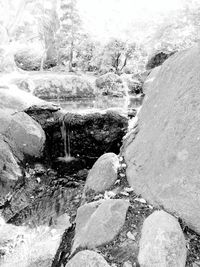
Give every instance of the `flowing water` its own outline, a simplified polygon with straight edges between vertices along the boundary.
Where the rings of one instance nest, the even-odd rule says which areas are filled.
[[[62,161],[69,162],[75,159],[71,156],[70,141],[70,128],[66,129],[66,125],[65,124],[64,119],[63,119],[61,127],[61,133],[64,145],[64,157],[59,157],[58,160]]]
[[[70,224],[69,223],[68,215],[70,211],[66,210],[66,206],[70,206],[71,204],[77,196],[77,189],[70,193],[68,189],[59,188],[56,192],[52,187],[53,192],[42,198],[42,201],[34,202],[35,204],[25,209],[24,213],[20,214],[17,220],[21,221],[31,220],[35,223],[38,216],[38,225],[33,228],[25,224],[25,226],[18,226],[10,224],[2,223],[0,217],[0,266],[5,267],[49,267],[57,249],[63,232]],[[66,112],[77,112],[84,113],[105,110],[109,109],[118,111],[123,113],[127,113],[128,109],[139,109],[142,103],[142,98],[119,98],[101,97],[93,100],[89,99],[70,101],[61,101],[58,99],[54,102],[60,105]],[[61,131],[64,147],[64,156],[59,158],[59,160],[67,162],[74,160],[75,159],[71,156],[70,141],[70,125],[66,126],[63,118],[61,127]],[[53,226],[48,223],[51,216],[54,220],[58,220]],[[4,250],[6,255],[3,256]],[[79,192],[82,192],[81,187]],[[56,195],[58,190],[58,196]],[[62,191],[60,195],[60,190]]]

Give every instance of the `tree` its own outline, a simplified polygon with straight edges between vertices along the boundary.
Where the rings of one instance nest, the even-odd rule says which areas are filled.
[[[17,70],[17,69],[16,65],[14,61],[13,42],[13,36],[16,29],[22,17],[22,15],[26,6],[30,1],[31,0],[21,0],[16,2],[7,0],[2,0],[0,3],[1,10],[0,14],[1,18],[0,25],[0,34],[1,40],[0,47],[1,69],[0,71],[4,72],[11,72]]]
[[[127,64],[128,60],[130,60],[132,57],[135,51],[136,45],[135,43],[131,43],[129,44],[123,41],[117,39],[113,39],[107,43],[104,49],[104,59],[102,63],[102,64],[107,65],[114,69],[115,72],[118,73],[122,72],[122,71]]]
[[[39,7],[41,11],[42,16],[38,16],[38,31],[40,39],[44,42],[44,51],[43,56],[41,60],[41,65],[40,70],[43,70],[44,59],[47,63],[50,62],[56,61],[57,57],[56,43],[55,40],[56,36],[56,32],[58,31],[60,25],[59,23],[59,19],[56,11],[57,9],[57,1],[53,0],[51,4],[49,9],[45,9],[44,7],[44,3]]]
[[[60,49],[64,48],[67,53],[68,57],[69,67],[69,71],[73,71],[74,55],[76,51],[78,43],[80,42],[82,33],[81,28],[81,22],[76,5],[76,0],[61,0],[61,10],[63,10],[63,15],[61,18],[61,29],[58,38],[60,45]]]

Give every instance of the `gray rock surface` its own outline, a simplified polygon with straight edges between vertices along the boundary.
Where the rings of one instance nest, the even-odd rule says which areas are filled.
[[[15,144],[17,151],[21,152],[24,155],[32,156],[33,157],[37,157],[41,156],[44,146],[46,137],[44,132],[41,126],[29,116],[25,113],[24,112],[20,112],[15,114],[11,117],[11,119],[10,123],[6,130],[5,134],[9,140],[10,141]]]
[[[125,221],[126,215],[127,210],[129,206],[129,202],[121,199],[116,199],[114,200],[107,200],[94,202],[84,205],[79,208],[77,212],[76,223],[76,227],[74,243],[72,249],[73,253],[78,247],[88,248],[89,249],[94,248],[112,241],[119,232]]]
[[[148,217],[144,222],[142,229],[142,233],[140,243],[140,247],[138,259],[141,267],[185,267],[187,250],[186,249],[186,244],[184,236],[180,226],[178,222],[174,217],[167,213],[163,211],[156,211]]]
[[[19,167],[17,159],[14,156],[8,144],[6,139],[0,133],[0,203],[4,198],[10,191],[20,176],[22,175],[20,167]]]
[[[92,168],[89,172],[86,182],[84,190],[84,194],[88,192],[87,191],[92,189],[93,191],[98,192],[103,192],[108,189],[114,184],[117,179],[117,175],[119,164],[119,160],[117,155],[113,153],[106,153],[101,156],[95,163]]]
[[[93,251],[85,250],[78,253],[67,263],[66,267],[108,267],[110,266],[103,257],[99,254]]]
[[[40,104],[44,103],[44,101],[28,93],[17,88],[17,86],[13,85],[6,85],[6,82],[5,85],[1,86],[0,89],[0,109],[2,109],[8,113],[11,114],[18,111],[22,111],[27,108],[33,105]],[[2,80],[0,78],[0,83],[4,84]]]
[[[175,213],[185,221],[189,227],[200,233],[200,215],[199,211],[200,203],[200,181],[199,177],[200,169],[200,133],[199,129],[200,121],[199,117],[200,103],[199,85],[200,83],[200,52],[198,46],[191,49],[183,51],[174,55],[164,62],[155,78],[153,82],[149,84],[143,106],[139,114],[139,132],[133,141],[128,143],[125,142],[123,152],[127,166],[127,176],[129,183],[133,188],[137,194],[140,194],[154,205],[163,205],[165,209]]]

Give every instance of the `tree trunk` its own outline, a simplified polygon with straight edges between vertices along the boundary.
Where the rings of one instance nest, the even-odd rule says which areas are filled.
[[[72,72],[73,72],[73,51],[74,49],[73,42],[72,40],[70,49],[69,62],[69,71]]]

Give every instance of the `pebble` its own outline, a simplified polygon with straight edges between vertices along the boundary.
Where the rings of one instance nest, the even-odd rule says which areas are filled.
[[[135,198],[134,200],[144,204],[148,202],[144,199],[142,198],[141,198]]]
[[[116,196],[116,195],[117,194],[112,191],[106,191],[104,194],[104,199],[108,199],[113,198]]]
[[[122,162],[123,161],[123,157],[119,157],[119,161]]]
[[[118,174],[122,177],[123,177],[127,176],[123,173]]]
[[[120,194],[125,196],[129,196],[129,193],[123,191],[121,192],[120,193]]]
[[[127,237],[132,240],[135,241],[135,236],[136,238],[137,233],[132,234],[130,231],[128,232],[127,233]]]
[[[126,168],[128,166],[124,163],[123,162],[121,166],[124,168]]]
[[[132,187],[126,187],[123,189],[127,192],[133,192],[134,191]]]

